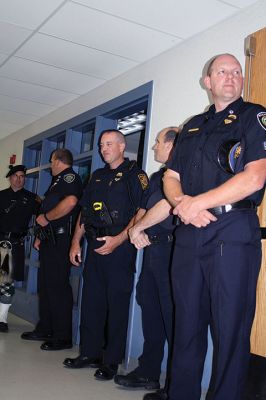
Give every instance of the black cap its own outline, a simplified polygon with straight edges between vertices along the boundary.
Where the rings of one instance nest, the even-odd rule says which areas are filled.
[[[9,171],[6,176],[6,178],[7,178],[19,171],[21,171],[25,173],[27,169],[26,169],[25,165],[20,165],[12,166],[14,165],[9,165]]]

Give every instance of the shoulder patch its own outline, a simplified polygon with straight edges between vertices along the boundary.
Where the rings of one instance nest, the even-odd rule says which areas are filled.
[[[261,112],[257,114],[257,118],[259,123],[264,130],[266,130],[266,112]]]
[[[144,174],[138,174],[138,177],[141,184],[143,190],[145,190],[148,186],[148,180],[146,175]]]
[[[65,177],[63,178],[65,182],[70,183],[72,183],[75,179],[75,175],[70,173],[71,174],[67,174],[63,176]]]

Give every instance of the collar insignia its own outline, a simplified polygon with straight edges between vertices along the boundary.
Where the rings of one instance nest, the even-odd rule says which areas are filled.
[[[199,131],[199,128],[192,128],[188,130],[189,133],[193,133],[194,132]]]

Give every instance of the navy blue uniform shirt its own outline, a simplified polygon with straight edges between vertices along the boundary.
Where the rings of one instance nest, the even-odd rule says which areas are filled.
[[[266,109],[260,105],[245,102],[240,98],[221,111],[216,113],[214,105],[205,113],[195,116],[185,125],[180,134],[178,143],[173,158],[167,163],[167,167],[179,173],[182,189],[185,194],[193,196],[206,192],[222,184],[231,178],[234,174],[243,170],[245,165],[253,161],[266,158]],[[246,198],[252,200],[257,206],[261,203],[265,189],[261,189]]]
[[[118,226],[125,227],[134,215],[142,203],[146,204],[148,183],[147,175],[137,166],[136,162],[125,159],[123,163],[119,165],[117,169],[110,169],[109,165],[97,170],[93,173],[89,182],[86,187],[80,202],[81,206],[85,207],[89,210],[90,218],[90,224],[95,227],[102,227],[106,225],[100,217],[100,212],[97,211],[97,204],[104,202],[113,221],[113,226]]]
[[[0,191],[0,232],[5,232],[22,233],[27,231],[29,223],[33,214],[36,214],[40,206],[40,198],[35,194],[23,188],[17,191],[13,191],[11,187]]]
[[[160,170],[152,174],[150,178],[148,200],[146,206],[145,205],[141,208],[145,208],[148,210],[152,208],[156,204],[163,199],[167,199],[166,198],[163,191],[163,187],[162,178],[166,168],[161,168]],[[175,227],[173,224],[173,215],[169,215],[166,219],[155,225],[145,230],[146,233],[150,235],[157,235],[163,233],[167,233],[167,232],[171,233]]]
[[[82,184],[79,175],[75,173],[71,167],[67,168],[57,175],[52,177],[51,183],[48,189],[45,194],[45,197],[42,204],[42,213],[46,213],[56,207],[58,203],[68,196],[75,196],[78,200],[81,196],[82,192]],[[70,213],[56,220],[51,221],[52,225],[56,227],[62,226],[66,225],[69,221],[71,216],[73,221],[76,217],[78,209],[78,205],[72,209]]]

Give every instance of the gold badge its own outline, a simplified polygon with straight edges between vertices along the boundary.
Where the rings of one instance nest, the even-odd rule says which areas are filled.
[[[94,201],[93,206],[94,211],[100,211],[102,208],[102,202],[95,202]]]
[[[146,175],[144,174],[138,174],[138,177],[141,184],[143,190],[145,190],[148,186],[148,180]]]

